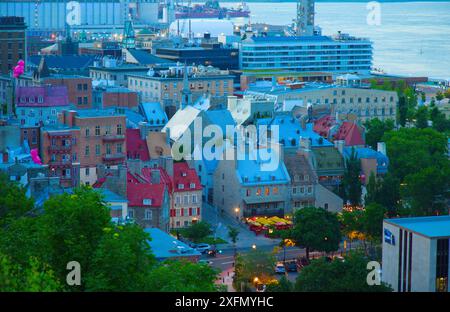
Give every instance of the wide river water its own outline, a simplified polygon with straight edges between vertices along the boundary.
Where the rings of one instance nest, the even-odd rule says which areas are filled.
[[[357,36],[366,37],[372,40],[374,44],[374,68],[380,68],[390,74],[397,74],[411,76],[416,75],[440,78],[450,79],[450,2],[418,2],[380,3],[380,25],[368,25],[367,20],[368,10],[366,2],[316,3],[316,25],[321,26],[323,35],[330,35],[335,33],[339,30]],[[276,25],[289,25],[295,17],[296,3],[266,3],[262,1],[255,3],[247,3],[251,11],[251,22],[263,22]],[[222,2],[221,6],[236,7],[238,3],[228,3]],[[234,19],[238,25],[246,22],[242,19]]]

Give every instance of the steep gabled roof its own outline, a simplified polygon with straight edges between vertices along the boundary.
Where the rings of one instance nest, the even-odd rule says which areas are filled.
[[[180,162],[178,163],[174,163],[174,171],[173,184],[175,192],[192,191],[201,190],[202,188],[201,184],[195,169],[190,168],[186,162]],[[191,188],[191,184],[195,184],[195,187]],[[184,188],[179,188],[182,184]]]
[[[351,122],[343,122],[336,133],[334,134],[333,138],[336,140],[345,140],[345,145],[347,146],[351,146],[360,145],[364,146],[365,144],[361,131],[357,125],[355,123]]]
[[[126,141],[127,155],[128,159],[139,159],[143,161],[147,161],[150,160],[150,157],[147,145],[147,141],[141,138],[140,133],[140,129],[126,129]]]

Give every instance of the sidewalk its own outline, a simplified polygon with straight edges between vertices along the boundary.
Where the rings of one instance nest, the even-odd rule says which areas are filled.
[[[216,284],[225,285],[227,286],[227,292],[236,292],[232,284],[233,280],[234,272],[234,268],[230,268],[229,270],[222,271],[219,276],[219,278],[216,282]]]
[[[247,225],[226,214],[220,214],[220,212],[216,214],[216,208],[206,203],[203,203],[204,213],[202,216],[203,220],[211,224],[216,235],[230,243],[226,244],[223,244],[216,246],[220,249],[235,249],[228,235],[228,226],[236,227],[239,231],[238,239],[236,244],[236,248],[249,248],[254,244],[257,246],[269,246],[278,245],[281,239],[273,239],[267,238],[262,235],[257,236],[254,232],[250,231]]]

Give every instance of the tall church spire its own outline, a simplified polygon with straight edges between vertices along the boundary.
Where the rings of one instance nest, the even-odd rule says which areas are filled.
[[[188,76],[188,72],[187,67],[185,62],[184,66],[183,75],[183,82],[182,97],[180,105],[180,109],[183,109],[189,105],[191,105],[192,98],[192,94],[189,85]]]

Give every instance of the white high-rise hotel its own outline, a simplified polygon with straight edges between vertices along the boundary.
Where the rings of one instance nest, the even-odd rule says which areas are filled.
[[[372,64],[372,43],[369,39],[353,37],[347,34],[338,33],[334,36],[324,36],[314,33],[314,0],[299,0],[297,7],[296,36],[255,36],[249,37],[241,42],[240,57],[240,65],[242,70],[274,70],[279,69],[309,72],[324,72],[369,74]]]

